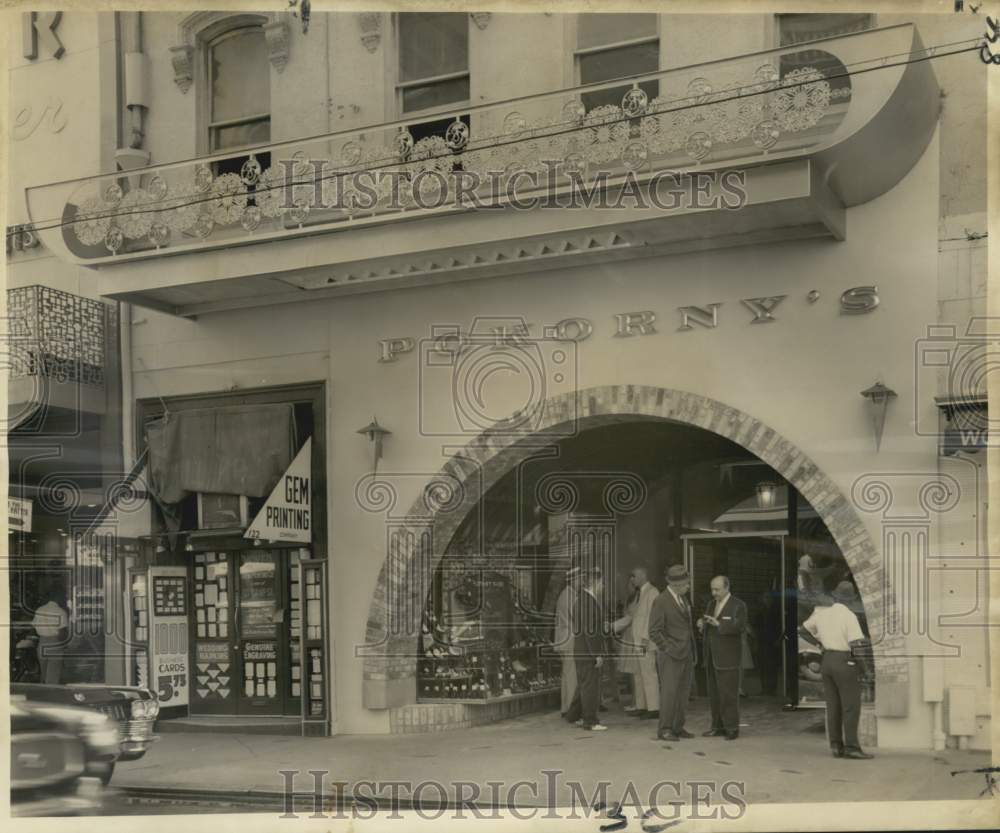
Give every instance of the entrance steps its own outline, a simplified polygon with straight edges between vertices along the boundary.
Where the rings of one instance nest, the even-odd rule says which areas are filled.
[[[203,733],[229,733],[302,736],[302,722],[299,716],[212,716],[190,716],[158,720],[155,728],[158,733],[190,732]]]

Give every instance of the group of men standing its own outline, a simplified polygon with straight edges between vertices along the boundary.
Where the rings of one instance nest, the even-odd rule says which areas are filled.
[[[658,719],[657,738],[672,742],[695,737],[685,726],[698,654],[696,641],[701,638],[708,693],[711,706],[711,725],[701,735],[736,740],[739,736],[739,710],[744,638],[748,616],[746,604],[731,593],[729,578],[720,574],[710,581],[711,599],[696,620],[689,601],[690,577],[683,565],[672,565],[666,571],[666,589],[662,592],[649,582],[647,569],[637,566],[631,574],[635,591],[626,616],[609,626],[603,611],[603,576],[598,569],[571,568],[567,585],[557,601],[556,649],[562,654],[562,715],[568,722],[591,731],[607,731],[599,718],[602,669],[610,654],[609,635],[630,629],[625,648],[637,652],[632,668],[635,702],[629,714],[640,719]],[[823,666],[832,752],[837,757],[868,758],[858,745],[857,732],[860,709],[858,673],[842,650],[862,637],[856,618],[845,606],[836,603],[830,612],[812,616],[802,627],[829,646]]]

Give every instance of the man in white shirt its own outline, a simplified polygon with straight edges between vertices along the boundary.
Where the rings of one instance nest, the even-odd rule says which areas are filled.
[[[561,713],[565,717],[573,700],[577,685],[576,667],[573,646],[574,641],[572,619],[573,603],[580,590],[579,583],[581,568],[577,566],[569,569],[566,574],[567,582],[556,601],[556,622],[553,649],[562,656],[561,681]]]
[[[861,691],[860,678],[864,668],[864,661],[851,650],[866,641],[858,619],[845,604],[856,598],[853,586],[849,581],[842,581],[833,592],[832,604],[822,603],[802,625],[802,629],[820,643],[823,649],[821,670],[826,702],[827,719],[831,749],[834,756],[853,759],[869,759],[874,756],[860,749],[858,735],[861,707]]]
[[[41,683],[59,684],[61,680],[63,654],[69,623],[69,616],[66,606],[66,595],[60,588],[56,588],[47,593],[47,601],[36,609],[32,625],[39,637],[39,641],[37,650],[41,673]]]
[[[639,596],[632,618],[632,641],[639,646],[642,653],[637,658],[638,673],[633,674],[636,710],[632,716],[648,719],[659,718],[659,681],[656,664],[656,646],[649,637],[649,623],[650,613],[654,602],[659,595],[659,590],[649,582],[647,569],[641,565],[632,570],[633,581],[639,590]]]

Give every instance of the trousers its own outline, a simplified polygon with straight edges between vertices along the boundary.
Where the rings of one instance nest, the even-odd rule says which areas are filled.
[[[563,714],[567,713],[573,700],[577,685],[576,662],[571,653],[562,655],[561,692],[561,711]]]
[[[577,687],[572,701],[566,714],[566,718],[570,723],[582,718],[584,726],[592,726],[598,723],[598,710],[600,695],[601,669],[597,667],[593,657],[581,657],[576,660],[576,667]]]
[[[730,732],[739,731],[739,694],[741,669],[723,670],[715,669],[712,664],[711,654],[706,659],[706,673],[708,693],[710,700],[712,721],[711,729],[723,729]]]
[[[677,733],[685,728],[686,709],[692,685],[693,669],[693,660],[691,656],[681,660],[675,659],[665,652],[658,650],[656,659],[659,679],[659,734],[670,732]]]
[[[61,684],[64,646],[62,639],[55,637],[40,636],[37,650],[39,662],[41,678],[40,682],[47,684]]]
[[[645,654],[636,658],[638,670],[633,676],[636,709],[654,711],[659,709],[659,681],[656,663],[656,655],[654,649],[647,649]]]
[[[861,709],[861,689],[859,675],[860,668],[852,658],[850,651],[825,651],[822,657],[821,670],[826,702],[827,723],[831,747],[843,746],[849,749],[859,749],[858,731]]]

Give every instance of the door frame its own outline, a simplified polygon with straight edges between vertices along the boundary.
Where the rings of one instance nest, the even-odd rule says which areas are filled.
[[[690,533],[681,535],[684,566],[687,570],[692,588],[695,580],[693,541],[728,539],[769,538],[778,540],[780,548],[780,583],[782,592],[781,609],[782,649],[781,653],[782,661],[782,696],[784,697],[788,687],[787,683],[788,667],[786,643],[789,638],[787,631],[787,615],[785,599],[787,575],[786,566],[786,548],[785,541],[789,534],[787,530],[776,530],[774,531],[724,532]]]

